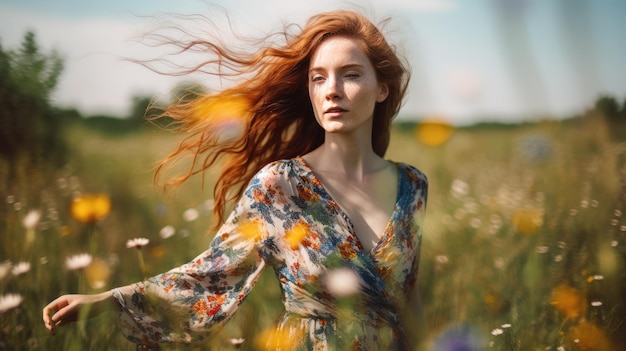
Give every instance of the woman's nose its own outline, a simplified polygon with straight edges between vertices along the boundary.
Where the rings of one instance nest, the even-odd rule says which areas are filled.
[[[342,91],[341,93],[341,88],[339,80],[334,78],[328,78],[327,83],[326,98],[329,100],[333,100],[341,97]]]

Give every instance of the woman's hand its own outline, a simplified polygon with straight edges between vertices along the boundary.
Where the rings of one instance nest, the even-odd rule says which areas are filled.
[[[54,335],[56,331],[56,328],[75,321],[80,317],[92,318],[113,306],[114,299],[111,291],[107,291],[99,294],[89,295],[71,294],[61,296],[49,303],[43,310],[43,320],[47,329]],[[80,312],[84,310],[87,316],[82,316]]]

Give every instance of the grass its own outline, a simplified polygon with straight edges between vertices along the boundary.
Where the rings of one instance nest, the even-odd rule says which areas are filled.
[[[457,129],[442,146],[425,146],[410,128],[395,129],[387,158],[416,165],[429,176],[430,190],[423,242],[419,282],[429,328],[427,349],[453,350],[461,344],[479,350],[625,350],[626,284],[625,264],[626,252],[626,183],[626,145],[601,116],[591,114],[572,122],[547,121],[510,128]],[[159,273],[195,257],[209,242],[211,179],[207,179],[206,192],[200,195],[198,178],[179,190],[175,199],[168,199],[151,185],[154,164],[175,147],[178,138],[151,130],[122,135],[106,134],[76,126],[67,132],[72,157],[65,168],[55,171],[37,170],[24,174],[16,185],[0,187],[0,269],[0,295],[19,294],[24,299],[18,306],[0,313],[0,350],[34,350],[135,349],[117,330],[114,314],[65,327],[54,337],[48,335],[41,321],[41,307],[61,293],[95,292],[140,280],[147,274]],[[242,349],[254,350],[254,339],[270,326],[281,311],[280,293],[272,273],[268,270],[239,312],[209,347],[171,346],[171,349],[234,349],[229,338],[245,338]],[[111,210],[105,217],[92,223],[81,223],[72,218],[70,208],[76,194],[105,194],[111,201]],[[89,251],[98,263],[81,270],[70,271],[65,268],[66,257]],[[140,270],[136,250],[125,248],[127,239],[146,236],[151,243],[142,249],[147,271]],[[41,218],[30,233],[22,222],[32,210],[41,212]],[[10,271],[21,262],[29,262],[31,268],[24,273]],[[165,239],[160,235],[161,229],[170,226],[176,234]]]

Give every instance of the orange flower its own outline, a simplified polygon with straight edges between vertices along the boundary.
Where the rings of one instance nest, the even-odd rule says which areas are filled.
[[[107,216],[111,209],[111,202],[109,196],[105,194],[83,194],[74,198],[70,209],[72,217],[79,222],[87,223],[94,222]]]
[[[285,239],[289,246],[292,250],[296,250],[300,244],[307,236],[310,230],[309,225],[305,222],[301,221],[296,224],[285,232]]]
[[[561,284],[552,291],[552,299],[551,304],[562,314],[567,318],[571,320],[574,320],[584,316],[587,308],[587,302],[585,297],[573,287],[563,284]]]
[[[541,209],[533,208],[522,208],[516,210],[513,214],[512,222],[516,230],[522,234],[529,235],[534,234],[543,224],[543,212]]]
[[[605,330],[590,322],[586,321],[582,321],[581,323],[570,328],[568,334],[570,339],[575,342],[579,350],[608,351],[616,350],[610,341]]]
[[[417,139],[423,144],[427,146],[438,146],[443,144],[449,140],[454,131],[454,127],[448,123],[439,118],[434,118],[430,119],[427,119],[418,124],[415,133]]]

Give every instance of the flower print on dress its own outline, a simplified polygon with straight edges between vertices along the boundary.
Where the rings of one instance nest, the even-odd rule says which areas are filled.
[[[428,184],[425,176],[412,166],[396,162],[399,180],[397,203],[388,225],[374,249],[366,252],[354,233],[348,218],[333,200],[316,176],[300,157],[270,163],[254,176],[226,221],[215,235],[207,250],[188,263],[126,289],[114,289],[114,295],[122,307],[120,326],[127,338],[138,343],[151,344],[180,340],[201,341],[229,320],[250,291],[265,268],[271,267],[275,272],[283,294],[284,313],[270,333],[298,341],[297,345],[314,350],[325,350],[332,348],[337,330],[335,298],[322,282],[328,271],[349,269],[359,281],[359,290],[353,296],[355,303],[352,317],[346,326],[355,331],[355,343],[364,350],[386,349],[389,345],[379,345],[377,334],[381,326],[388,325],[394,328],[397,323],[397,310],[402,308],[417,277],[423,216]],[[175,311],[164,313],[153,313],[157,308],[152,304],[172,306]],[[374,311],[366,307],[377,306]]]

